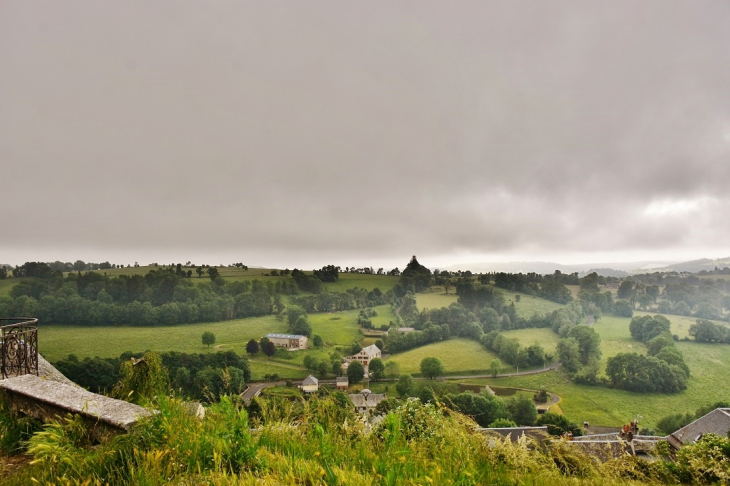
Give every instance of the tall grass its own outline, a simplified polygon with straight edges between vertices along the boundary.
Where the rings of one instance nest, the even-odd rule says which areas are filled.
[[[72,417],[47,425],[28,440],[28,452],[34,459],[21,473],[5,478],[5,484],[109,484],[132,485],[185,484],[318,484],[369,485],[452,484],[461,485],[494,484],[659,484],[671,479],[661,461],[653,465],[631,457],[601,463],[567,443],[559,441],[545,447],[525,439],[515,445],[503,439],[474,432],[474,421],[437,404],[422,405],[418,400],[408,401],[388,414],[380,423],[372,427],[355,415],[345,396],[334,392],[331,396],[290,401],[257,400],[249,413],[236,398],[227,397],[208,408],[205,418],[199,419],[189,413],[184,403],[177,399],[163,398],[155,405],[160,412],[141,422],[132,432],[95,445],[78,418]]]

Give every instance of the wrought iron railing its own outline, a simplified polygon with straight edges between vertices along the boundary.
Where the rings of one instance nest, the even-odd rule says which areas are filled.
[[[33,374],[38,375],[38,341],[37,337],[38,325],[38,320],[34,318],[0,318],[0,350],[1,360],[0,379],[27,374]]]

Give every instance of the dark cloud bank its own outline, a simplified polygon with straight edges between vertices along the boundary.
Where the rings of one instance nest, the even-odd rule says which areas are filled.
[[[29,259],[205,260],[211,263],[241,261],[262,265],[403,262],[415,253],[428,264],[495,258],[612,259],[686,258],[729,254],[730,226],[723,217],[730,209],[730,6],[727,2],[633,1],[606,2],[400,2],[214,2],[114,2],[4,2],[0,7],[0,171],[2,186],[0,260],[16,263]]]

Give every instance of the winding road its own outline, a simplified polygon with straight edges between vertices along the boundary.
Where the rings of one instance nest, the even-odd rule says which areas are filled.
[[[557,362],[549,366],[541,369],[493,375],[493,374],[452,375],[437,378],[439,381],[472,379],[479,378],[500,378],[533,375],[548,372],[558,369],[563,363]],[[279,381],[275,382],[270,382],[250,383],[247,388],[240,396],[247,404],[253,398],[259,395],[264,388],[279,386],[284,385],[286,381]],[[558,403],[560,399],[558,395],[548,392],[552,399],[546,404],[541,405],[548,406]],[[319,384],[335,384],[336,380],[319,380]],[[393,382],[398,379],[386,379],[381,382]],[[414,380],[424,380],[427,378],[421,377],[414,377]],[[292,384],[301,384],[301,381],[293,381]]]

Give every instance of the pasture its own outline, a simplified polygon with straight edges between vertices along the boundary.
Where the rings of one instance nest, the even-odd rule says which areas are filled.
[[[504,294],[507,306],[514,301],[516,310],[518,316],[524,318],[528,318],[536,314],[540,315],[550,313],[563,307],[562,305],[539,297],[524,294],[520,294],[520,302],[515,301],[517,293],[510,292],[497,288],[499,290]]]
[[[105,326],[93,327],[71,326],[41,326],[39,330],[39,352],[51,362],[65,357],[69,354],[75,354],[80,358],[97,356],[102,357],[117,357],[125,351],[177,351],[191,353],[206,352],[209,348],[201,343],[202,332],[212,331],[217,339],[215,345],[223,349],[232,349],[240,353],[245,353],[244,346],[252,338],[257,339],[270,332],[287,332],[287,324],[270,316],[218,322],[149,327],[127,326]]]
[[[440,292],[435,292],[417,293],[415,296],[418,310],[421,311],[425,309],[429,309],[432,310],[447,307],[453,303],[457,302],[458,298],[453,289],[451,293],[447,294]],[[434,287],[437,289],[441,290],[441,287]]]
[[[536,343],[542,346],[547,353],[553,354],[559,339],[559,336],[550,329],[546,328],[539,329],[524,329],[505,331],[501,333],[506,337],[516,339],[522,347],[527,347]]]
[[[389,356],[385,362],[393,361],[399,364],[401,373],[420,374],[420,363],[424,357],[435,357],[441,360],[447,374],[468,374],[487,370],[490,364],[497,356],[475,341],[462,338],[456,338],[431,344]]]
[[[677,342],[677,347],[683,354],[691,372],[687,390],[678,394],[641,394],[601,387],[596,387],[572,384],[560,371],[528,376],[482,380],[477,382],[505,386],[513,386],[537,389],[543,386],[562,397],[561,408],[569,419],[580,423],[586,421],[601,425],[615,425],[628,421],[638,414],[643,416],[642,425],[652,427],[660,418],[673,413],[694,412],[698,407],[721,400],[730,400],[730,345],[724,344],[707,344],[691,342]],[[630,319],[605,314],[594,326],[601,337],[602,357],[600,367],[604,375],[607,358],[622,352],[646,353],[645,345],[632,339],[629,330]],[[506,331],[505,335],[516,338],[525,346],[540,338],[549,339],[543,329],[525,329],[516,331]],[[681,327],[685,329],[695,320],[674,316],[667,316],[672,324],[672,333]]]

